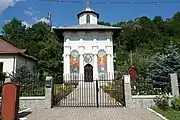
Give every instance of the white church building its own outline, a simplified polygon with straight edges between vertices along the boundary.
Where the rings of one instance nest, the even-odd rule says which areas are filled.
[[[106,79],[113,79],[114,74],[113,47],[113,38],[114,34],[120,32],[121,28],[117,27],[106,26],[97,24],[98,22],[99,14],[91,9],[90,7],[86,7],[83,11],[77,14],[77,17],[79,21],[79,25],[70,26],[66,26],[53,28],[54,32],[56,33],[58,37],[62,37],[63,35],[64,41],[64,52],[63,56],[64,62],[63,61],[64,66],[63,69],[64,79],[67,80],[72,80],[76,75],[76,79],[80,80],[80,79],[86,82],[92,82],[101,78],[99,77],[106,76]]]

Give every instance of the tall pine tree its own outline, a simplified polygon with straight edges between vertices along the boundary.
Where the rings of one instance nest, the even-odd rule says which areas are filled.
[[[180,54],[178,52],[178,47],[177,49],[175,45],[171,45],[167,47],[164,54],[160,55],[161,54],[156,55],[153,60],[149,67],[149,73],[150,77],[154,79],[158,79],[161,80],[163,78],[168,78],[169,76],[169,74],[173,73],[177,73],[177,75],[180,71]]]

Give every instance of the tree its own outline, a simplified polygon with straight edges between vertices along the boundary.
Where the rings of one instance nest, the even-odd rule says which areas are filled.
[[[27,44],[25,40],[26,40],[25,37],[26,37],[25,34],[26,29],[25,25],[22,24],[22,21],[19,20],[15,18],[13,18],[10,22],[4,25],[3,28],[2,32],[3,34],[3,38],[4,38],[9,42],[17,47],[22,48],[26,45],[24,44]]]
[[[99,21],[98,22],[99,25],[111,26],[111,24],[109,22]]]
[[[28,54],[35,57],[39,60],[38,62],[40,67],[38,68],[42,69],[43,68],[50,69],[50,71],[54,71],[54,73],[60,75],[58,76],[62,76],[62,66],[63,68],[62,60],[63,48],[62,44],[59,39],[55,34],[56,33],[51,32],[51,30],[50,26],[45,23],[41,22],[35,24],[30,27],[26,28],[22,23],[23,22],[15,18],[3,26],[3,37],[7,39],[6,40],[12,44],[14,44],[16,47],[23,48],[27,49],[26,54]]]
[[[168,78],[170,73],[179,73],[180,71],[180,54],[176,51],[178,51],[178,48],[174,45],[169,45],[164,54],[158,54],[155,56],[154,56],[153,60],[150,65],[149,67],[150,77],[157,80],[161,80],[165,78]]]

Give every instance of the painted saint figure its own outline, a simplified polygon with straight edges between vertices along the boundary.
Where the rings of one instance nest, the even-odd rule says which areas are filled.
[[[98,55],[98,71],[101,73],[103,73],[107,71],[106,69],[107,69],[106,55],[106,53],[104,51],[100,51]]]
[[[71,69],[70,67],[71,73],[78,73],[79,71],[79,54],[75,51],[74,50],[71,54],[71,58],[70,61],[71,59],[70,63]]]

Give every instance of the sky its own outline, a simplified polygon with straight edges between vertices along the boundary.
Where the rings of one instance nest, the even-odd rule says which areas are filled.
[[[0,31],[2,30],[2,26],[10,21],[13,17],[20,19],[24,24],[28,26],[33,24],[39,21],[46,21],[46,18],[48,14],[48,12],[51,12],[52,16],[52,22],[53,26],[62,26],[78,24],[77,13],[81,12],[85,7],[85,3],[84,2],[78,3],[72,3],[50,2],[53,1],[57,1],[55,0],[0,0]],[[100,20],[112,23],[113,24],[122,21],[134,20],[136,18],[143,16],[147,16],[153,19],[155,15],[156,16],[162,16],[164,19],[172,17],[177,11],[180,11],[180,2],[178,3],[165,4],[161,4],[161,1],[179,1],[177,0],[136,0],[137,1],[160,1],[160,4],[100,4],[94,3],[92,2],[99,1],[119,1],[123,2],[128,1],[133,2],[134,0],[92,0],[91,8],[100,14]]]

